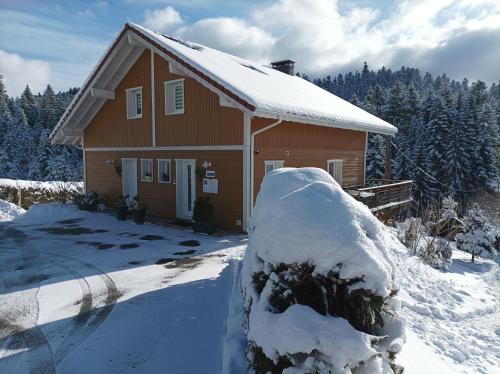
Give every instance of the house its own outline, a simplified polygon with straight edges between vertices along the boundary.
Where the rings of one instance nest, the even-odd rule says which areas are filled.
[[[344,188],[365,187],[365,157],[368,131],[393,137],[397,131],[395,127],[301,78],[293,75],[293,60],[279,61],[268,67],[204,46],[170,37],[128,22],[101,58],[64,114],[51,135],[52,144],[81,144],[84,155],[84,177],[86,189],[96,191],[109,202],[123,195],[130,199],[136,195],[148,205],[148,214],[168,218],[191,219],[195,197],[208,194],[214,202],[217,225],[229,229],[244,230],[248,227],[254,201],[265,173],[284,166],[294,167],[311,166],[325,168]]]

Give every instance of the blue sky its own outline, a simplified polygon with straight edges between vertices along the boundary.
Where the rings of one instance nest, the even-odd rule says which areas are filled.
[[[454,78],[482,79],[489,83],[500,80],[500,0],[406,0],[392,1],[356,0],[279,0],[251,1],[180,0],[64,1],[0,0],[0,70],[9,94],[18,96],[27,82],[37,93],[50,83],[58,91],[81,84],[116,33],[129,21],[229,52],[262,63],[281,58],[290,58],[297,61],[297,70],[312,76],[321,76],[360,68],[365,59],[371,68],[413,66],[434,74],[444,72]]]

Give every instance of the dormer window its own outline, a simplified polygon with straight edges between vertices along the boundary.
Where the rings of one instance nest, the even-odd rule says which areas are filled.
[[[178,79],[164,82],[165,92],[165,114],[167,115],[180,114],[184,113],[184,79]]]
[[[127,119],[132,119],[141,118],[143,109],[142,104],[142,87],[138,87],[134,88],[126,89],[127,112]]]

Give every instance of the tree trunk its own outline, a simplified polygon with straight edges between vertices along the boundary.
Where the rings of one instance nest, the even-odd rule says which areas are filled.
[[[476,262],[475,261],[475,254],[476,253],[472,252],[472,263]]]
[[[385,139],[385,172],[384,179],[387,180],[391,180],[391,136],[386,134]]]

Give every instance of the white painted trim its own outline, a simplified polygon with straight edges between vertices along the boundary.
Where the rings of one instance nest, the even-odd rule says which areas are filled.
[[[83,135],[83,131],[79,130],[67,129],[63,129],[62,132],[63,136],[69,137],[70,136],[74,136],[78,137],[82,135]]]
[[[141,181],[144,182],[153,182],[154,180],[154,170],[153,159],[147,159],[141,158],[140,161],[140,171]],[[151,180],[143,179],[143,161],[149,161],[151,165]]]
[[[91,89],[90,87],[91,96],[93,97],[107,99],[111,100],[115,100],[115,91],[108,90],[95,88],[96,87],[92,87]]]
[[[226,107],[239,109],[236,106],[229,101],[224,98],[225,97],[219,96],[219,105],[222,107]]]
[[[179,69],[176,65],[169,63],[169,71],[171,74],[185,76],[185,73]]]
[[[266,175],[266,169],[267,165],[273,165],[273,170],[274,170],[285,167],[284,166],[285,160],[264,160],[264,175]],[[281,166],[279,167],[277,167],[277,163],[281,163]]]
[[[192,169],[192,175],[191,192],[193,200],[193,205],[192,210],[194,209],[194,205],[196,198],[196,159],[185,159],[187,158],[181,159],[175,159],[176,163],[176,217],[183,219],[192,219],[192,217],[185,216],[182,211],[183,207],[183,203],[181,200],[182,197],[180,192],[180,188],[184,187],[182,184],[182,178],[179,178],[181,167],[179,167],[178,163],[190,163],[194,166]]]
[[[126,111],[127,119],[137,119],[142,118],[142,115],[144,111],[143,89],[143,86],[141,86],[137,87],[129,88],[125,90],[126,102]],[[128,113],[129,103],[128,104],[129,97],[128,92],[131,91],[138,91],[140,88],[141,98],[141,105],[142,105],[141,109],[141,113],[140,115],[136,115],[132,117],[129,117],[129,111]],[[136,107],[136,114],[137,112],[137,105]]]
[[[173,183],[172,182],[172,167],[171,162],[172,164],[172,159],[157,159],[157,177],[158,183],[167,184]],[[169,180],[167,181],[161,181],[160,176],[160,162],[168,162],[169,176]]]
[[[251,150],[251,114],[244,112],[243,115],[243,132],[244,136],[243,143],[243,204],[243,215],[242,219],[243,227],[242,226],[243,231],[248,231],[250,224],[252,199],[251,191],[254,191],[251,187],[252,180],[251,173],[251,165],[252,161]]]
[[[87,151],[98,152],[110,152],[133,151],[240,151],[244,149],[244,145],[212,145],[208,146],[170,146],[148,147],[101,147],[91,148],[93,147],[86,148]]]
[[[255,166],[254,168],[255,160],[255,139],[256,135],[264,132],[282,123],[282,119],[280,117],[277,121],[256,131],[251,134],[251,140],[250,148],[251,158],[250,175],[251,179],[250,184],[250,220],[252,215],[254,203],[254,182]]]
[[[141,46],[140,38],[136,37],[133,33],[128,32],[127,35],[127,39],[128,43],[134,45]]]
[[[152,134],[152,144],[154,148],[156,145],[156,112],[155,108],[156,104],[155,103],[156,99],[155,82],[155,68],[154,61],[155,55],[153,50],[151,50],[151,67],[150,65],[151,71],[151,112]]]
[[[134,161],[135,169],[135,187],[137,195],[138,193],[137,172],[137,158],[121,158],[122,172],[122,177],[121,175],[122,183],[122,195],[125,196],[124,192],[124,185],[125,179],[123,176],[124,171],[125,169],[123,166],[123,161]],[[129,205],[130,203],[133,199],[135,196],[130,197],[129,195],[129,199],[128,201]]]
[[[86,152],[85,148],[82,149],[83,155],[83,171],[84,193],[88,192],[87,191],[87,184],[86,167]],[[82,144],[83,142],[83,136],[82,138]]]
[[[185,108],[185,92],[184,78],[183,78],[178,79],[165,81],[163,82],[164,86],[164,111],[165,115],[173,115],[184,114]],[[179,83],[182,83],[182,102],[183,106],[181,110],[176,110],[175,107],[175,97],[173,98],[174,102],[174,111],[173,111],[169,113],[167,109],[168,109],[168,103],[167,101],[169,97],[169,95],[167,95],[167,90],[169,86],[171,86],[175,88]]]

